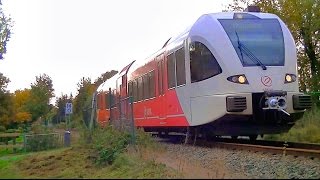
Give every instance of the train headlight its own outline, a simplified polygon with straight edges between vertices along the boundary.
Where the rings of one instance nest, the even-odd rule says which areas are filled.
[[[249,84],[245,75],[243,74],[239,75],[236,75],[228,77],[227,80],[234,83],[245,84]]]
[[[246,82],[246,80],[245,76],[242,76],[242,75],[238,77],[238,81],[242,84]]]
[[[285,83],[291,83],[296,81],[296,75],[292,74],[286,74],[285,77]]]

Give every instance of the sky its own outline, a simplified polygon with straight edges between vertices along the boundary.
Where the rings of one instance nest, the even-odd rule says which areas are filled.
[[[170,37],[182,31],[203,14],[221,12],[232,0],[120,0],[114,1],[106,0],[9,0],[2,0],[2,7],[6,15],[10,15],[14,22],[11,38],[7,45],[7,52],[4,56],[4,60],[0,60],[0,71],[12,81],[7,86],[11,93],[18,89],[30,88],[31,83],[35,82],[37,76],[45,73],[50,76],[53,82],[54,92],[57,98],[63,94],[77,94],[77,84],[82,77],[89,77],[93,81],[106,71],[119,70],[134,60],[143,60],[160,49]]]

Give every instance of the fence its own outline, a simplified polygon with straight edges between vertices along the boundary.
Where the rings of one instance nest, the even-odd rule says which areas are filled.
[[[129,97],[123,98],[122,99],[119,97],[115,99],[114,104],[111,104],[110,117],[110,124],[115,128],[120,131],[125,131],[130,133],[132,138],[132,143],[135,143],[135,128],[133,112],[133,98],[134,97],[130,96]]]
[[[51,149],[61,147],[63,147],[64,141],[63,137],[61,134],[57,133],[49,133],[47,134],[25,134],[24,137],[24,150],[27,151],[38,151]]]

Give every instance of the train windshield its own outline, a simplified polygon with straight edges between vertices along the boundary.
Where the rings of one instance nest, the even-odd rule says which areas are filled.
[[[284,43],[282,30],[279,21],[276,19],[260,19],[221,19],[219,20],[221,24],[226,32],[236,51],[243,66],[284,66]]]

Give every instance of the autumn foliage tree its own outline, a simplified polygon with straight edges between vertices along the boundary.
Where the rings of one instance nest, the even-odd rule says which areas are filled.
[[[29,89],[25,89],[23,90],[16,90],[13,97],[14,105],[14,111],[15,113],[13,121],[16,123],[23,123],[28,122],[32,120],[32,116],[30,112],[28,110],[28,101],[30,101],[30,96],[31,90]]]

